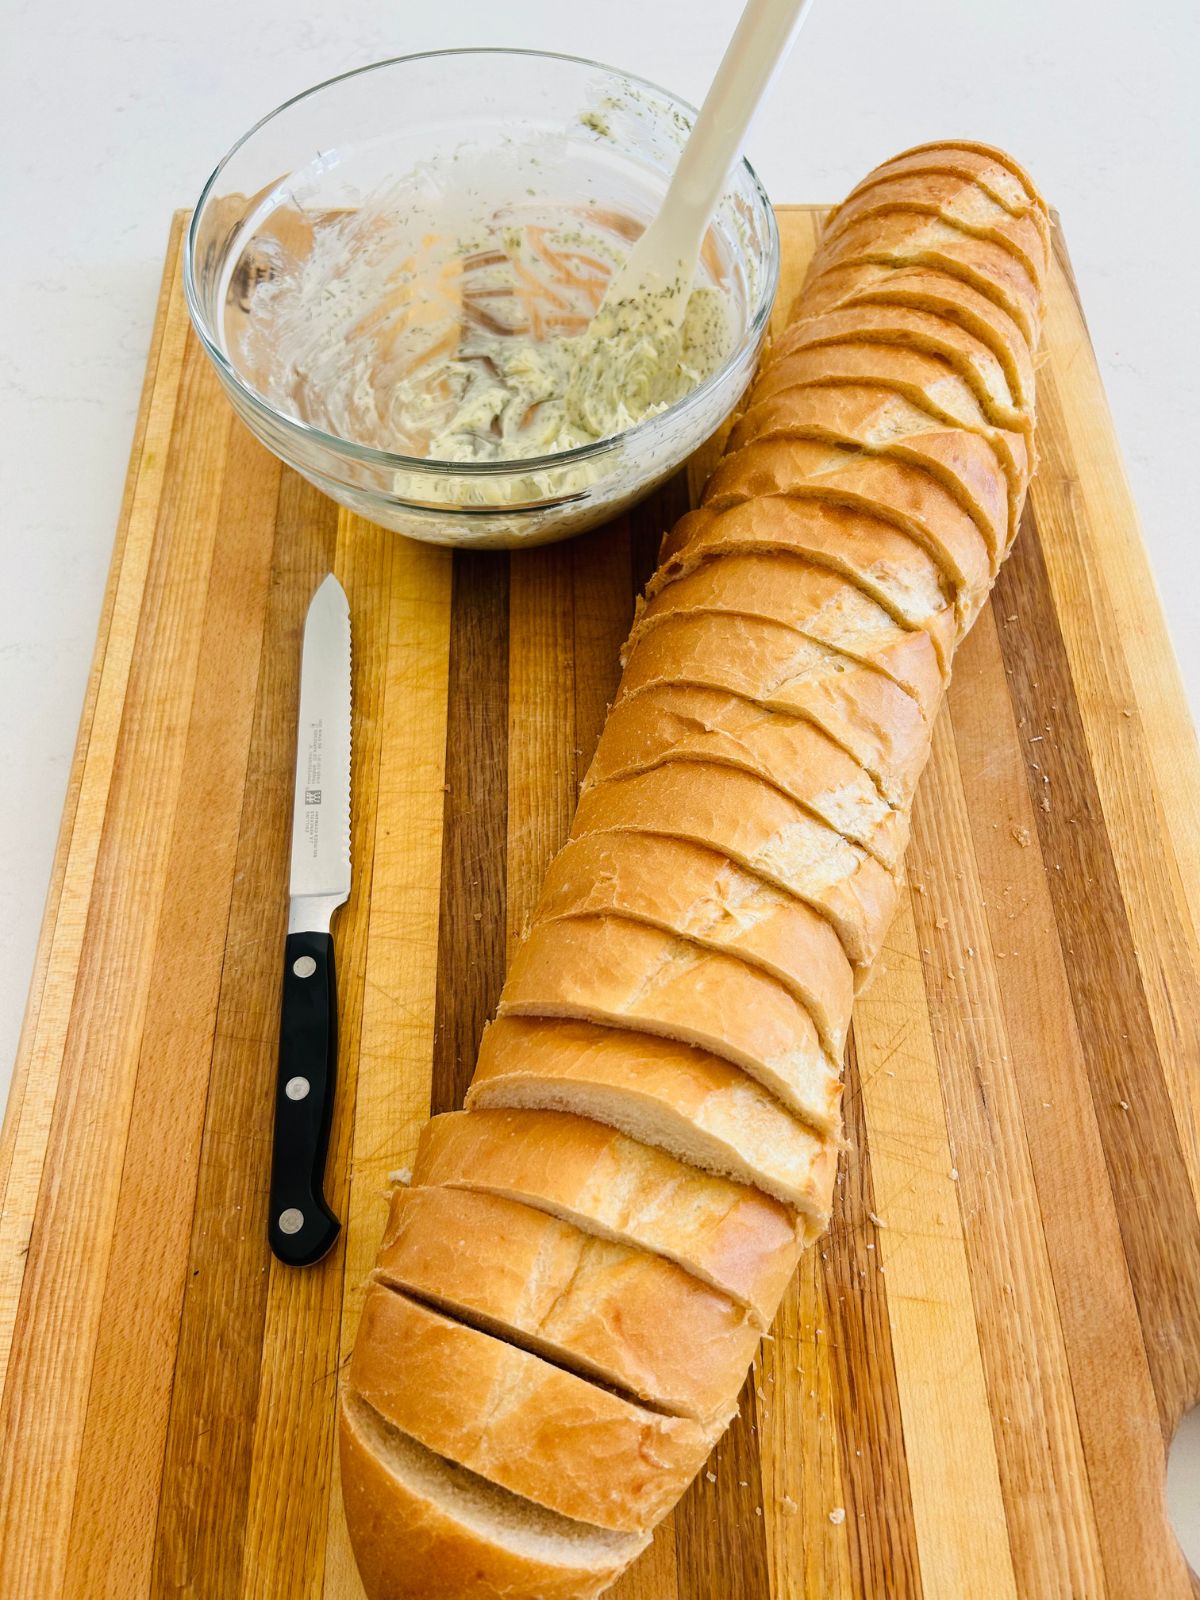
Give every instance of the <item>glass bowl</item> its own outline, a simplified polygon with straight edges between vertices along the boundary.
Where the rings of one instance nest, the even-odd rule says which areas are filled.
[[[483,49],[438,52],[389,60],[328,81],[283,104],[238,141],[210,176],[191,220],[184,264],[186,298],[193,323],[239,417],[271,451],[337,501],[367,519],[412,537],[449,545],[504,547],[558,540],[609,519],[648,493],[714,432],[737,403],[754,372],[778,282],[779,244],[774,215],[757,177],[744,160],[732,173],[705,239],[699,278],[722,289],[730,312],[731,352],[708,378],[674,404],[609,438],[537,458],[447,462],[397,452],[355,425],[328,431],[303,419],[296,383],[280,392],[256,295],[273,293],[352,222],[361,236],[347,269],[365,274],[373,247],[362,248],[363,215],[387,247],[379,257],[394,263],[405,253],[407,228],[417,250],[460,227],[535,228],[557,215],[599,218],[626,241],[634,239],[657,210],[694,116],[694,109],[657,86],[587,60],[535,52]],[[327,421],[322,382],[341,394],[364,351],[347,343],[334,282],[305,314],[318,358],[312,383]],[[401,292],[383,272],[367,288],[394,311]]]

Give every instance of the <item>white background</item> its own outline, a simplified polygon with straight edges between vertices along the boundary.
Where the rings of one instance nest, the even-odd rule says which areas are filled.
[[[0,595],[0,1097],[13,1056],[105,576],[170,215],[193,200],[215,159],[259,114],[316,80],[388,55],[459,45],[508,44],[579,53],[635,71],[698,102],[734,23],[738,0],[450,0],[441,4],[317,4],[312,0],[211,0],[187,6],[164,0],[7,0],[0,77],[3,338],[0,342],[0,534],[4,566]],[[1158,580],[1194,709],[1200,706],[1200,536],[1194,503],[1200,304],[1192,279],[1200,256],[1199,11],[1193,0],[912,0],[818,0],[747,150],[776,201],[833,201],[877,161],[916,141],[959,135],[1003,144],[1027,164],[1061,211]],[[1200,1450],[1175,1499],[1200,1501]],[[1186,1537],[1200,1565],[1200,1536]]]

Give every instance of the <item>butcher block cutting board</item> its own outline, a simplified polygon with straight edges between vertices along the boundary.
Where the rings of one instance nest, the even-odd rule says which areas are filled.
[[[278,464],[236,423],[188,326],[181,295],[177,220],[0,1159],[0,1594],[4,1600],[360,1596],[336,1487],[335,1394],[384,1218],[387,1174],[408,1164],[425,1117],[460,1105],[480,1035],[549,858],[562,841],[618,673],[617,654],[658,541],[703,478],[712,450],[628,517],[576,542],[520,554],[454,554],[410,543],[353,518]],[[1040,467],[1018,544],[961,655],[916,810],[908,889],[873,985],[859,1003],[847,1071],[848,1144],[830,1235],[808,1254],[713,1461],[615,1594],[622,1600],[1181,1600],[1194,1590],[1164,1515],[1165,1441],[1200,1390],[1200,962],[1200,762],[1060,237],[1039,387]],[[269,1258],[265,1220],[301,624],[311,590],[330,567],[348,590],[354,627],[354,892],[336,927],[343,1037],[328,1191],[345,1231],[320,1267],[294,1272]],[[784,207],[784,308],[801,278],[821,213]]]

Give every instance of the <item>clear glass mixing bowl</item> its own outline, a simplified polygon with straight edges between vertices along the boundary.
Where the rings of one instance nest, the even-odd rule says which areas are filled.
[[[655,85],[589,61],[536,52],[463,49],[394,59],[335,78],[289,101],[254,126],[221,161],[203,190],[188,230],[185,289],[192,320],[238,415],[267,447],[329,495],[365,518],[415,538],[452,545],[511,546],[556,540],[596,525],[643,497],[713,433],[739,400],[755,368],[778,282],[779,240],[770,204],[750,165],[742,161],[731,176],[706,238],[701,273],[727,296],[733,340],[727,359],[708,379],[667,409],[608,439],[550,455],[516,461],[449,462],[396,453],[379,441],[339,437],[302,419],[303,404],[264,393],[262,340],[248,337],[252,296],[303,260],[324,231],[387,196],[396,228],[410,212],[424,223],[444,209],[448,230],[470,204],[509,224],[560,212],[603,216],[632,240],[657,210],[695,111]],[[330,319],[327,352],[338,360],[342,324]],[[316,306],[317,336],[326,335]]]

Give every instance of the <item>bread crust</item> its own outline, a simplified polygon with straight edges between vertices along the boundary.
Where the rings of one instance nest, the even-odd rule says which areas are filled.
[[[866,966],[875,958],[896,906],[897,877],[862,849],[816,821],[782,793],[749,774],[703,762],[669,764],[635,776],[599,786],[582,795],[570,837],[578,838],[589,832],[628,830],[685,839],[719,850],[744,867],[793,894],[831,921],[852,963]]]
[[[1018,324],[997,304],[964,280],[918,267],[895,267],[871,262],[832,267],[813,280],[798,301],[803,319],[819,317],[832,309],[856,305],[895,305],[934,313],[959,326],[987,345],[1003,368],[1014,404],[1031,416],[1035,405],[1035,383],[1032,352]]]
[[[894,804],[908,804],[928,753],[930,726],[941,700],[943,681],[931,650],[914,657],[915,635],[902,636],[891,658],[865,662],[817,644],[785,623],[737,612],[684,612],[660,617],[658,625],[645,632],[629,655],[615,705],[658,685],[681,683],[726,690],[809,718],[865,766]]]
[[[389,1423],[430,1450],[509,1491],[570,1519],[619,1532],[645,1533],[670,1509],[701,1465],[726,1424],[722,1418],[705,1425],[648,1410],[481,1331],[459,1323],[380,1284],[368,1289],[348,1378],[349,1386]]]
[[[819,1230],[828,1221],[839,1141],[818,1134],[796,1119],[778,1100],[742,1070],[701,1050],[652,1035],[551,1019],[500,1018],[485,1028],[475,1076],[467,1095],[467,1109],[524,1106],[559,1109],[568,1104],[587,1107],[587,1115],[664,1149],[687,1150],[694,1166],[755,1185],[794,1206]]]
[[[665,1259],[601,1239],[534,1208],[496,1196],[449,1187],[397,1188],[392,1192],[388,1223],[376,1266],[377,1279],[431,1304],[445,1315],[471,1323],[653,1408],[706,1423],[728,1418],[759,1338],[759,1326],[748,1310]],[[675,1336],[682,1326],[690,1331],[686,1343]]]
[[[910,631],[853,584],[783,550],[772,554],[732,554],[708,560],[639,605],[626,649],[630,651],[661,621],[681,615],[739,615],[783,624],[807,640],[886,673],[926,706],[935,696],[930,684],[945,682],[943,660],[930,630]]]
[[[809,270],[813,278],[835,262],[880,261],[892,265],[926,265],[964,279],[993,299],[1017,322],[1031,348],[1037,345],[1041,312],[1040,289],[1024,265],[1002,245],[964,233],[949,223],[917,213],[892,212],[853,221],[818,247]]]
[[[594,1600],[649,1542],[648,1536],[579,1531],[584,1537],[572,1539],[564,1521],[560,1532],[546,1515],[535,1531],[523,1532],[516,1513],[498,1490],[487,1491],[461,1470],[435,1460],[412,1462],[415,1450],[390,1437],[387,1425],[359,1398],[344,1392],[339,1410],[340,1481],[347,1525],[363,1585],[371,1600],[588,1600]]]
[[[602,782],[631,776],[675,760],[708,761],[750,772],[777,787],[817,819],[895,870],[899,865],[908,840],[908,816],[893,806],[867,771],[809,720],[765,707],[748,698],[686,686],[666,686],[616,706],[611,712],[583,786],[584,793]]]
[[[582,916],[534,924],[516,954],[500,1000],[499,1016],[561,1017],[652,1033],[688,1044],[738,1065],[820,1133],[831,1132],[837,1125],[841,1094],[840,1065],[827,1054],[808,1010],[774,977],[738,958],[644,923],[616,916]]]
[[[552,1111],[502,1109],[445,1114],[430,1120],[422,1134],[412,1174],[412,1186],[446,1184],[496,1194],[550,1211],[588,1232],[661,1255],[753,1311],[761,1327],[766,1327],[794,1269],[802,1235],[792,1208],[752,1187],[711,1175],[589,1118]]]
[[[1015,503],[994,444],[980,435],[949,428],[903,398],[884,389],[867,386],[830,387],[813,385],[788,389],[751,407],[734,425],[728,446],[735,451],[754,439],[806,438],[891,458],[929,473],[975,520],[992,554],[1007,545]]]
[[[742,500],[723,511],[705,507],[686,514],[663,542],[659,567],[645,590],[649,599],[708,559],[723,554],[793,554],[847,579],[907,628],[928,628],[935,641],[944,643],[953,623],[954,594],[937,562],[913,536],[878,518],[819,500],[776,497]]]

